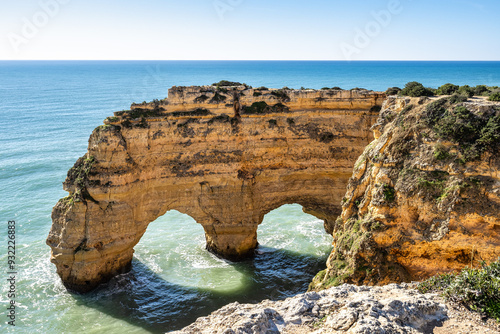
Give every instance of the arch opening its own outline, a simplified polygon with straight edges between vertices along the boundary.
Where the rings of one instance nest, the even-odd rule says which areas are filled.
[[[264,217],[263,221],[259,226],[258,231],[259,253],[268,250],[288,250],[297,252],[306,256],[311,255],[320,257],[328,254],[331,250],[332,236],[326,232],[324,225],[324,220],[305,212],[302,205],[296,203],[292,204],[285,204],[267,213]]]
[[[114,277],[109,284],[100,287],[92,298],[98,299],[91,304],[116,317],[121,317],[126,313],[126,320],[154,332],[179,329],[191,323],[196,319],[234,301],[242,303],[255,303],[265,299],[282,299],[305,291],[313,276],[324,268],[331,241],[328,234],[323,229],[321,220],[302,211],[301,204],[281,206],[265,215],[263,222],[259,227],[259,238],[262,245],[258,247],[254,257],[240,262],[233,262],[219,258],[205,249],[204,228],[188,215],[175,210],[170,210],[149,224],[147,230],[135,247],[131,273]],[[280,244],[284,236],[292,236],[293,241],[286,245]],[[319,246],[316,253],[310,249]]]
[[[160,278],[170,283],[187,288],[210,290],[219,293],[233,293],[241,288],[242,274],[232,268],[230,263],[207,251],[204,228],[188,215],[175,210],[170,210],[150,223],[141,239],[135,247],[134,260],[139,261]]]
[[[208,250],[208,239],[205,228],[189,215],[173,209],[158,217],[155,221],[151,222],[135,248],[134,260],[138,261],[159,277],[170,283],[187,288],[204,289],[223,294],[242,294],[252,286],[253,294],[257,289],[263,298],[283,298],[304,291],[314,275],[325,267],[326,260],[331,248],[331,236],[324,229],[322,220],[305,212],[301,204],[285,204],[263,215],[263,222],[257,227],[259,244],[250,257],[238,262],[231,262]],[[274,290],[269,288],[275,286]]]

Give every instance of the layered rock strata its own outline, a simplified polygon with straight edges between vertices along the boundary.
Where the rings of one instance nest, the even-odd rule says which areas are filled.
[[[442,98],[417,98],[389,97],[385,102],[378,121],[374,127],[375,140],[368,146],[356,162],[353,174],[342,202],[342,214],[334,225],[334,249],[327,262],[328,269],[318,274],[311,285],[310,289],[320,289],[345,282],[371,285],[424,279],[438,273],[455,271],[468,266],[477,266],[482,261],[491,262],[500,258],[500,104],[478,99],[467,99],[454,96]]]
[[[89,139],[88,151],[68,173],[64,186],[70,195],[59,201],[52,211],[53,224],[46,243],[52,248],[52,259],[63,282],[70,289],[83,292],[130,268],[134,248],[151,222],[168,211],[174,209],[191,216],[205,229],[207,249],[225,258],[238,259],[251,255],[257,244],[257,229],[266,213],[286,203],[300,203],[305,211],[325,220],[325,229],[331,233],[335,219],[341,210],[340,204],[355,161],[373,137],[370,128],[376,121],[385,94],[362,90],[325,90],[251,89],[247,87],[172,87],[168,99],[131,106],[131,110],[119,112],[105,120],[105,124],[95,129]]]

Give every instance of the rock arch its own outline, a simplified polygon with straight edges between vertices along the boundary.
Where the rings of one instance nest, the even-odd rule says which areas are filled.
[[[340,97],[329,105],[323,102],[319,109],[316,102],[308,107],[306,98],[302,97],[300,108],[273,110],[257,115],[242,115],[236,120],[222,114],[221,107],[206,105],[210,112],[180,112],[163,113],[162,117],[147,117],[132,120],[124,119],[95,129],[89,140],[88,151],[69,172],[63,187],[71,194],[57,203],[52,212],[53,223],[47,242],[52,249],[52,259],[63,282],[70,289],[82,292],[88,291],[117,274],[129,270],[134,248],[152,221],[170,210],[176,210],[190,216],[204,227],[208,249],[224,258],[237,259],[251,255],[257,244],[256,230],[266,213],[283,205],[295,203],[302,205],[305,211],[325,221],[325,229],[331,233],[334,220],[340,212],[340,204],[355,161],[372,138],[370,128],[378,114],[370,107],[381,104],[383,94],[366,93],[353,100],[352,93],[344,99]],[[352,110],[345,108],[346,99],[351,99]],[[310,101],[317,101],[319,96],[312,96]],[[290,102],[296,103],[298,96]]]

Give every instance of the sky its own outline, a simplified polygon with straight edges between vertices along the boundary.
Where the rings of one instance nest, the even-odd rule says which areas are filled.
[[[500,0],[357,0],[350,1],[322,0],[137,0],[0,0],[0,60],[500,60]]]

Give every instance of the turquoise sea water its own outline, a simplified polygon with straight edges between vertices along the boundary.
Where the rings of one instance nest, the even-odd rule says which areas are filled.
[[[51,225],[51,210],[59,198],[66,196],[61,186],[67,171],[86,150],[88,138],[92,130],[114,111],[128,108],[131,103],[166,97],[168,88],[174,85],[195,85],[210,84],[222,79],[245,82],[253,86],[315,88],[339,86],[347,89],[357,87],[381,90],[415,80],[434,88],[445,83],[500,85],[500,62],[200,62],[178,61],[173,62],[0,62],[0,271],[2,276],[0,286],[0,331],[22,333],[159,333],[182,327],[230,302],[256,302],[265,298],[278,299],[305,291],[312,276],[322,268],[331,247],[331,237],[325,234],[320,220],[301,212],[300,205],[287,205],[268,214],[258,230],[260,247],[254,260],[236,264],[220,260],[205,251],[203,229],[190,218],[177,212],[170,212],[151,224],[146,234],[136,248],[133,270],[88,295],[69,294],[61,284],[49,259],[50,248],[44,244]],[[7,224],[8,220],[16,220],[17,313],[15,329],[7,324]]]

